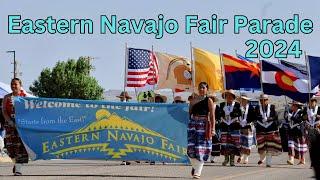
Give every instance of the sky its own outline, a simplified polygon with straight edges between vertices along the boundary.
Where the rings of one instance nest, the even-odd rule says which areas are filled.
[[[220,51],[234,55],[236,49],[239,54],[244,54],[248,48],[244,43],[249,39],[269,39],[273,40],[282,39],[289,41],[296,39],[301,39],[301,48],[308,54],[320,56],[320,47],[317,42],[320,38],[319,24],[320,20],[320,1],[291,1],[287,0],[279,1],[255,0],[235,1],[227,0],[223,1],[209,0],[196,1],[188,0],[176,0],[148,1],[144,0],[126,1],[122,0],[114,1],[109,0],[83,1],[78,0],[58,1],[37,0],[29,1],[7,0],[0,0],[0,82],[9,83],[13,75],[12,54],[5,52],[11,50],[16,50],[16,58],[20,64],[18,68],[22,73],[20,77],[26,90],[39,76],[41,71],[47,67],[51,68],[59,61],[64,61],[70,58],[76,59],[81,56],[89,56],[94,57],[93,63],[95,70],[91,73],[105,90],[114,89],[122,89],[124,82],[125,44],[129,47],[144,48],[149,49],[153,46],[154,51],[165,52],[190,58],[190,41],[192,46],[218,53]],[[30,35],[22,34],[18,35],[8,34],[8,15],[21,15],[23,19],[29,18],[34,20],[39,19],[44,19],[50,15],[57,19],[84,18],[94,20],[94,34],[53,34]],[[99,19],[101,14],[109,17],[114,14],[118,16],[118,19],[125,18],[142,19],[157,18],[158,14],[163,14],[166,19],[172,18],[178,20],[180,27],[179,32],[173,35],[165,34],[162,39],[155,39],[154,35],[142,34],[137,35],[103,34],[99,34]],[[233,34],[233,15],[244,14],[250,19],[255,18],[288,19],[293,17],[293,14],[300,14],[300,19],[309,18],[314,22],[314,30],[312,34],[280,35],[269,34],[261,35],[252,35],[244,31],[237,35]],[[199,18],[210,18],[212,14],[217,14],[219,18],[229,19],[229,23],[226,27],[224,34],[212,34],[202,35],[195,32],[184,34],[184,21],[185,15],[199,15]],[[304,63],[304,58],[296,59],[291,58],[287,60]]]

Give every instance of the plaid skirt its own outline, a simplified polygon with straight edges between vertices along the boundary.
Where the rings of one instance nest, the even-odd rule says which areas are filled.
[[[241,129],[240,132],[240,150],[241,154],[243,154],[250,155],[251,151],[251,148],[256,144],[255,140],[256,141],[254,133],[251,128],[247,128],[245,129]]]
[[[207,161],[211,152],[212,146],[212,141],[210,140],[206,140],[205,136],[206,124],[207,122],[208,124],[208,119],[207,117],[197,116],[193,116],[190,120],[188,126],[188,138],[187,136],[188,142],[187,153],[190,158],[195,158],[200,161]]]
[[[221,155],[235,155],[240,156],[240,130],[233,130],[235,131],[225,132],[221,132]]]
[[[258,153],[261,154],[266,153],[271,155],[274,156],[280,155],[282,150],[280,136],[278,131],[275,131],[271,132],[265,132],[257,133],[257,139],[258,149]]]
[[[14,122],[13,124],[14,120],[12,118],[10,123],[6,121],[4,127],[5,125],[6,134],[5,141],[5,145],[7,149],[9,157],[15,159],[16,163],[28,163],[29,157],[28,159],[28,154],[21,139],[15,126],[13,126]]]
[[[293,156],[294,154],[295,159],[300,159],[300,158],[304,159],[305,153],[307,152],[308,148],[306,141],[306,138],[303,136],[300,137],[296,136],[290,136],[289,134],[288,141],[288,155]]]

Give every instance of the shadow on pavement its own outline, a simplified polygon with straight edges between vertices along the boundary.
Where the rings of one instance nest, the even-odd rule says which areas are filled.
[[[161,178],[172,179],[185,179],[188,177],[176,177],[168,176],[170,177],[160,176],[148,176],[124,175],[105,175],[87,174],[76,174],[60,175],[56,175],[51,174],[47,175],[24,175],[19,177],[23,177],[57,177],[114,177],[135,178],[140,178],[157,179]],[[0,177],[13,177],[13,175],[0,175]]]

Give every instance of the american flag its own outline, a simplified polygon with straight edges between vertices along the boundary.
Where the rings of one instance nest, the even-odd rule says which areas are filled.
[[[159,78],[158,65],[157,59],[155,55],[152,51],[143,49],[128,48],[128,60],[127,81],[127,87],[144,87],[146,84],[153,85],[157,84]]]

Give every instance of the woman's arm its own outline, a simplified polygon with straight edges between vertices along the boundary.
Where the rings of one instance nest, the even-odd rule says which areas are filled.
[[[209,119],[211,123],[212,129],[212,130],[214,133],[215,135],[215,120],[216,122],[215,117],[215,110],[214,101],[213,103],[212,99],[209,98],[208,101],[209,115]]]
[[[6,106],[9,96],[10,95],[6,95],[5,97],[4,95],[4,98],[2,102],[2,112],[3,116],[7,122],[10,118],[10,115],[9,117],[6,107]]]

